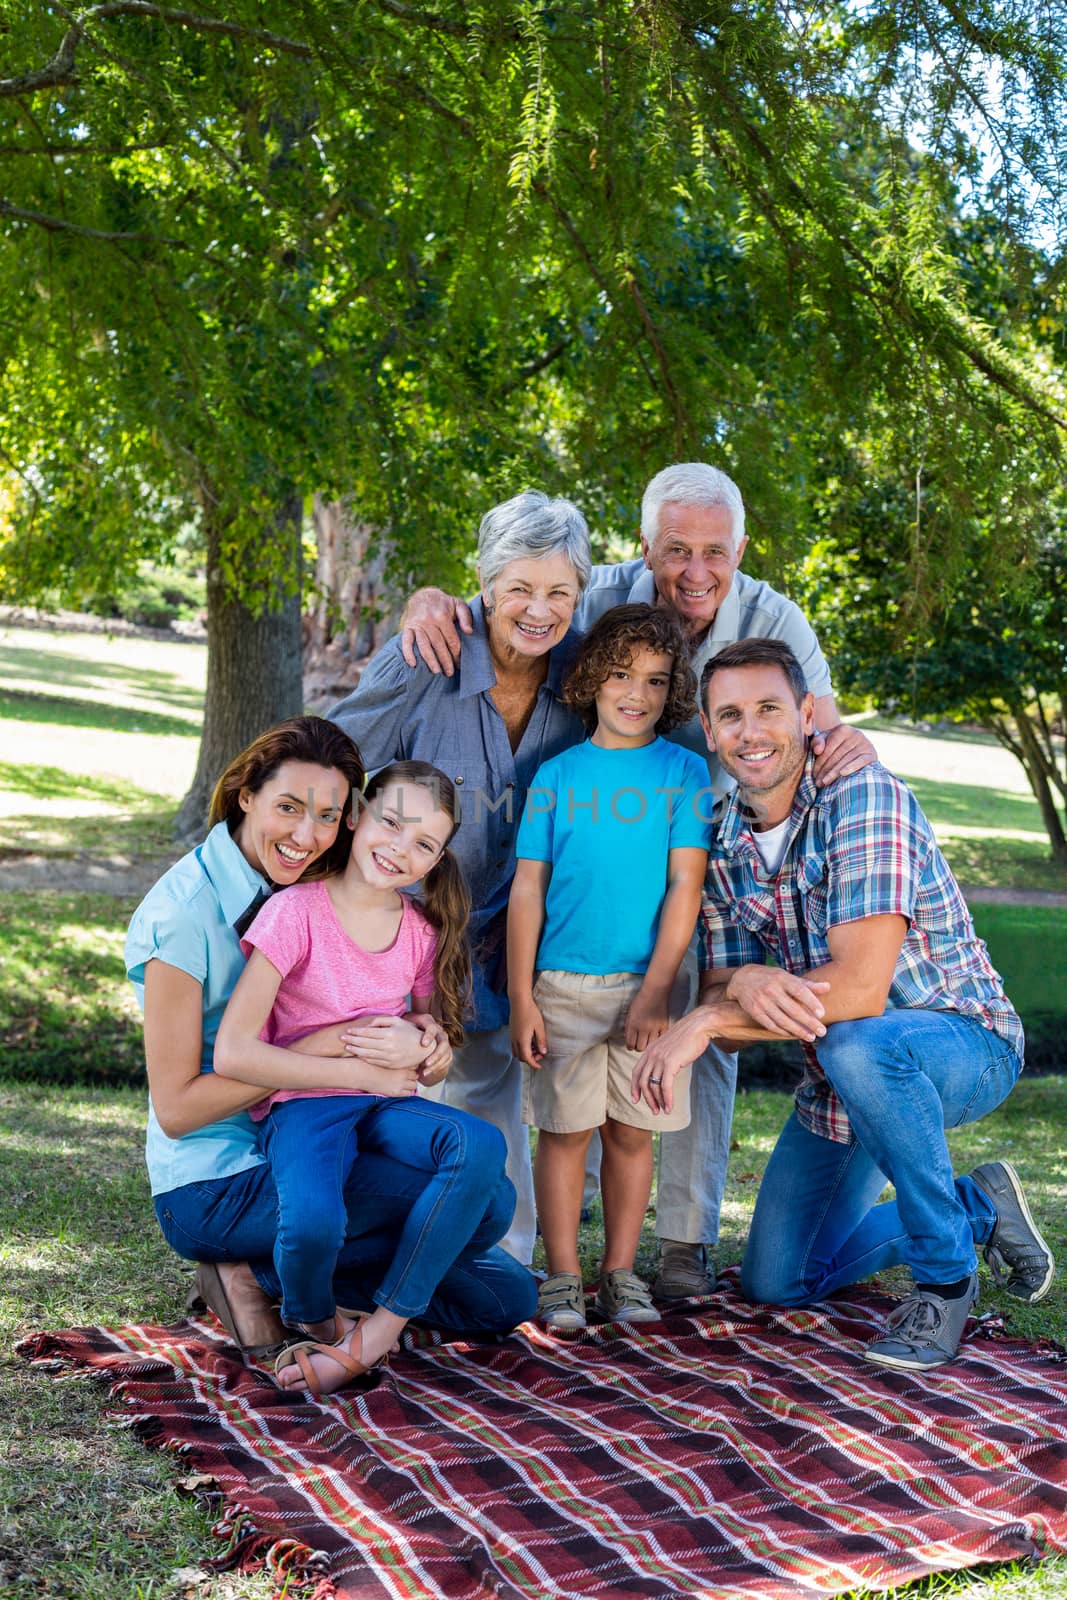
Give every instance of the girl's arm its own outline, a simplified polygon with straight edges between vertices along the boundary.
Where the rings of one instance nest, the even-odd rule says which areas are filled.
[[[247,1104],[263,1097],[263,1089],[334,1089],[389,1095],[413,1093],[417,1080],[415,1066],[385,1068],[352,1056],[333,1057],[305,1055],[264,1042],[259,1035],[270,1014],[282,977],[260,950],[254,949],[227,1005],[215,1043],[214,1070],[224,1078],[258,1086],[261,1091]]]
[[[201,1071],[203,1036],[203,992],[201,983],[188,973],[157,958],[147,962],[144,972],[144,1037],[147,1072],[153,1108],[163,1133],[176,1139],[243,1110],[262,1097],[262,1091]]]
[[[670,1027],[669,1003],[673,986],[693,933],[699,911],[708,851],[697,847],[676,847],[669,851],[667,888],[660,915],[656,941],[651,959],[640,988],[628,1010],[626,1028],[627,1048],[643,1051]]]
[[[516,1058],[535,1068],[540,1067],[547,1049],[547,1040],[543,1017],[532,995],[536,958],[544,922],[546,893],[551,873],[551,862],[519,858],[509,900],[507,926],[507,954],[508,988],[511,1011],[511,1049]]]

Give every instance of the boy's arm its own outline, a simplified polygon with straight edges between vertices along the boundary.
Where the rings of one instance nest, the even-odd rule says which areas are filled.
[[[668,884],[661,911],[654,950],[640,988],[629,1008],[626,1025],[626,1042],[628,1049],[643,1050],[670,1027],[669,1003],[672,990],[694,930],[699,909],[708,851],[697,847],[678,847],[670,850],[668,857]]]
[[[550,862],[519,858],[509,900],[507,926],[507,952],[508,988],[511,1013],[511,1049],[516,1058],[538,1069],[548,1048],[543,1018],[532,996],[536,958],[544,922],[546,893],[551,871]]]

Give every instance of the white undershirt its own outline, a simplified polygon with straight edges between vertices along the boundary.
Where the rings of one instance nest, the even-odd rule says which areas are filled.
[[[786,851],[788,830],[790,821],[788,817],[779,824],[769,829],[762,831],[753,830],[751,836],[762,859],[765,868],[769,875],[776,875],[780,867]]]

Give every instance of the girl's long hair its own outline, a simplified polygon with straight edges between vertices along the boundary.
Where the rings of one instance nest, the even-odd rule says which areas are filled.
[[[343,871],[350,851],[350,839],[344,820],[351,815],[354,796],[362,790],[366,771],[358,747],[338,725],[322,717],[306,715],[289,719],[265,731],[230,762],[215,786],[210,804],[209,827],[225,820],[232,836],[245,816],[240,804],[240,793],[246,789],[256,793],[273,778],[282,765],[293,760],[338,770],[347,782],[347,794],[339,798],[341,814],[336,840],[301,876],[307,880]]]
[[[438,935],[434,967],[434,981],[441,1022],[451,1045],[458,1046],[463,1042],[463,1021],[471,1005],[471,962],[467,931],[471,909],[470,895],[458,862],[447,846],[423,880],[418,903]],[[459,825],[457,795],[451,780],[433,765],[420,761],[400,761],[380,770],[368,782],[361,801],[366,806],[389,784],[408,784],[431,791],[436,808],[445,813],[451,824],[451,839]]]

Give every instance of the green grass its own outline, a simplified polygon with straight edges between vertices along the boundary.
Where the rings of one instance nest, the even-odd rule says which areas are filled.
[[[126,1084],[140,1081],[143,1072],[140,1020],[124,975],[122,951],[125,928],[134,905],[105,895],[8,893],[0,896],[0,1057],[9,1076],[38,1081]]]
[[[0,1350],[35,1330],[95,1322],[172,1321],[179,1317],[190,1270],[165,1246],[152,1218],[142,1153],[145,1100],[143,1089],[86,1090],[0,1082],[0,1268]],[[173,1494],[182,1466],[105,1424],[100,1390],[84,1382],[59,1382],[7,1354],[0,1364],[0,1565],[0,1596],[42,1593],[52,1600],[172,1600],[186,1591],[171,1575],[217,1550],[208,1515]],[[1006,1152],[1018,1167],[1052,1246],[1067,1254],[1067,1173],[1060,1132],[1067,1115],[1067,1079],[1024,1081],[1005,1109],[951,1137],[958,1164],[968,1165]],[[757,1183],[789,1105],[787,1096],[763,1092],[739,1096],[719,1264],[738,1261]],[[1024,1564],[911,1585],[897,1594],[1063,1600],[1067,1595],[1067,1559],[1053,1558],[1038,1570]],[[985,1281],[983,1308],[1004,1312],[1015,1334],[1064,1338],[1067,1292],[1058,1287],[1042,1306],[1027,1308],[988,1289]],[[201,1600],[266,1600],[271,1588],[265,1577],[214,1576],[194,1590]],[[639,1263],[647,1272],[654,1260],[650,1215]],[[590,1265],[595,1242],[586,1234]]]
[[[993,961],[1017,1010],[1024,1019],[1032,1015],[1067,1013],[1067,909],[1059,907],[995,904],[979,904],[974,907],[973,915],[977,931],[987,943]],[[1067,1064],[1067,1044],[1065,1040],[1065,1068]]]
[[[176,1600],[187,1588],[172,1575],[221,1550],[209,1533],[213,1517],[173,1492],[182,1471],[169,1456],[149,1450],[102,1419],[102,1391],[84,1382],[59,1382],[9,1355],[13,1342],[34,1330],[98,1322],[177,1320],[188,1282],[188,1268],[165,1246],[152,1215],[143,1164],[144,1091],[51,1091],[39,1086],[0,1084],[0,1210],[5,1218],[0,1253],[0,1411],[5,1439],[0,1454],[0,1596],[41,1594],[60,1600]],[[202,1600],[266,1600],[272,1586],[261,1577],[209,1579],[193,1590]]]
[[[93,705],[105,702],[121,705],[140,700],[149,710],[164,705],[173,712],[186,714],[184,724],[196,733],[202,707],[204,648],[189,644],[148,643],[144,640],[103,636],[36,632],[7,628],[0,636],[0,682],[47,696],[52,689],[61,698],[72,697]]]
[[[98,701],[5,689],[0,695],[0,721],[85,727],[139,734],[174,735],[199,739],[200,726],[199,718],[182,717],[141,708],[112,705]]]

